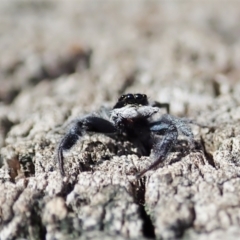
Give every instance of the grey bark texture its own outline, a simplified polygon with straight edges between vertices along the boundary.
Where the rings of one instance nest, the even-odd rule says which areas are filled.
[[[0,232],[0,240],[17,239],[45,239],[49,240],[78,239],[112,239],[116,240],[131,239],[239,239],[240,235],[240,81],[240,6],[236,1],[220,2],[152,1],[104,1],[96,3],[92,1],[1,1],[0,6],[1,31],[0,46]],[[64,166],[67,176],[62,178],[56,160],[56,148],[74,119],[98,110],[102,106],[113,106],[122,93],[146,93],[151,100],[170,103],[171,114],[192,119],[209,128],[193,127],[197,148],[190,150],[184,139],[180,139],[163,164],[137,181],[134,175],[151,164],[151,156],[144,156],[140,147],[123,137],[98,134],[87,135],[65,154]]]

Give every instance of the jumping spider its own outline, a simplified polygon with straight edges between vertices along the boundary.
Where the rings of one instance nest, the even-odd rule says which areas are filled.
[[[125,134],[130,141],[138,141],[145,149],[149,154],[152,150],[152,164],[137,174],[138,179],[148,171],[158,166],[166,157],[172,148],[172,147],[176,145],[179,133],[186,136],[191,147],[194,147],[194,137],[189,124],[197,124],[190,120],[183,118],[179,118],[169,115],[169,103],[164,103],[154,102],[150,104],[146,95],[137,93],[139,94],[123,94],[118,100],[113,109],[105,109],[101,112],[97,114],[91,114],[75,121],[75,123],[70,130],[61,141],[58,147],[57,156],[61,175],[64,176],[65,174],[63,166],[63,152],[72,148],[80,138],[88,132],[93,132],[107,134],[114,133]],[[155,114],[159,113],[160,108],[164,108],[167,110],[167,114],[163,114],[156,120],[153,118]]]

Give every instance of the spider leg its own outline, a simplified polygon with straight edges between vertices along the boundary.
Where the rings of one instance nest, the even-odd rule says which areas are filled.
[[[86,132],[90,132],[90,131],[99,133],[103,133],[107,134],[116,132],[116,129],[111,122],[102,118],[94,116],[88,116],[86,117],[81,119],[75,122],[71,129],[69,131],[61,141],[58,147],[57,152],[57,157],[61,175],[64,176],[65,172],[63,166],[63,159],[64,159],[63,155],[63,151],[71,149],[76,143]]]
[[[191,128],[189,124],[193,124],[193,121],[185,118],[180,118],[174,117],[170,115],[167,115],[167,118],[174,123],[174,124],[180,133],[187,137],[187,139],[189,143],[190,148],[193,149],[195,146],[194,136]]]
[[[152,164],[145,169],[138,173],[136,177],[139,178],[145,174],[148,171],[154,168],[160,164],[166,157],[170,151],[171,149],[176,143],[178,136],[178,132],[177,128],[174,123],[168,120],[168,119],[164,119],[161,121],[154,122],[150,124],[150,131],[159,135],[164,135],[164,136],[160,141],[156,141],[153,145],[153,156],[154,160]]]
[[[161,103],[157,101],[155,101],[150,105],[153,107],[163,108],[166,109],[166,110],[169,115],[170,111],[170,104],[168,103]]]

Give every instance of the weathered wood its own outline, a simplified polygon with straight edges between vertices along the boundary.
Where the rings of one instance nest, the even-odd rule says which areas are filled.
[[[0,168],[0,240],[19,239],[90,239],[119,239],[237,239],[240,235],[240,134],[239,122],[240,118],[239,75],[239,23],[240,9],[237,3],[226,4],[187,2],[164,2],[151,1],[147,3],[140,1],[134,3],[110,1],[95,5],[88,1],[38,2],[34,4],[27,2],[1,1],[0,15],[6,25],[0,24],[0,30],[7,36],[0,38]],[[197,147],[190,151],[186,142],[181,138],[164,163],[156,169],[148,172],[138,181],[134,175],[151,163],[151,156],[144,156],[140,146],[128,141],[122,136],[106,136],[99,134],[85,136],[68,152],[64,153],[64,167],[67,177],[61,178],[56,160],[56,149],[68,126],[75,118],[99,109],[101,105],[113,106],[119,95],[128,92],[142,92],[147,94],[152,101],[169,102],[171,114],[193,119],[209,128],[193,127]]]

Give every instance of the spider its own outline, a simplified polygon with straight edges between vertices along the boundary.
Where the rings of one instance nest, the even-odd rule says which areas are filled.
[[[156,102],[149,103],[147,96],[139,93],[135,94],[128,93],[121,96],[112,109],[103,109],[99,113],[95,113],[84,116],[83,118],[77,119],[69,131],[63,138],[60,143],[57,150],[57,156],[61,175],[64,176],[65,172],[63,166],[63,152],[71,149],[82,136],[89,132],[108,134],[114,133],[125,134],[130,141],[140,142],[140,143],[148,154],[152,151],[152,164],[137,174],[136,177],[139,178],[143,176],[146,172],[158,166],[165,159],[172,148],[176,145],[179,134],[184,134],[187,138],[191,148],[194,146],[194,136],[189,124],[197,124],[189,119],[175,117],[169,114],[169,104]],[[154,120],[154,116],[159,112],[160,108],[165,108],[167,113],[160,115],[159,119]]]

